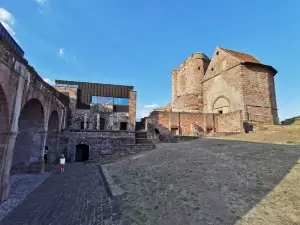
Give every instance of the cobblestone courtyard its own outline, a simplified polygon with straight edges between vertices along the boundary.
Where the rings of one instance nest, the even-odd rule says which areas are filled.
[[[34,191],[17,207],[8,214],[0,223],[2,225],[103,225],[128,224],[122,216],[119,200],[115,198],[112,199],[107,196],[100,175],[98,165],[92,164],[85,165],[80,163],[66,164],[65,174],[60,175],[59,168],[55,168],[52,175],[46,180]]]
[[[299,146],[292,146],[222,140],[210,140],[204,139],[174,144],[159,144],[157,149],[105,166],[113,180],[126,192],[122,197],[126,203],[125,214],[140,224],[163,225],[183,224],[196,225],[217,225],[250,224],[254,225],[263,224],[281,225],[286,224],[300,224],[299,163],[300,150]],[[240,223],[248,213],[261,202],[260,215],[256,215]],[[292,174],[296,175],[295,179],[282,182],[283,178],[287,177]],[[291,172],[291,168],[297,168],[297,173]]]

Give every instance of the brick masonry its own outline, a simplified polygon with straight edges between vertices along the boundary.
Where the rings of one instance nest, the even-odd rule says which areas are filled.
[[[120,154],[126,151],[126,146],[131,145],[135,143],[135,132],[131,131],[110,131],[106,130],[102,131],[89,131],[69,130],[64,133],[60,139],[60,153],[64,153],[69,161],[75,161],[76,149],[76,145],[83,144],[89,146],[89,160],[94,160],[99,159],[103,157],[103,155]]]
[[[129,117],[130,125],[133,127],[135,127],[136,117],[136,103],[137,93],[135,91],[131,91],[130,93],[129,104]]]
[[[243,122],[242,117],[242,111],[240,110],[241,111],[237,111],[224,114],[218,114],[214,115],[214,117],[215,131],[219,133],[236,133],[243,132],[244,130]]]
[[[43,80],[37,73],[28,63],[26,59],[20,57],[9,51],[2,45],[0,45],[0,109],[1,114],[0,143],[1,156],[0,163],[0,176],[1,180],[0,187],[0,200],[3,201],[7,199],[10,189],[10,173],[12,166],[18,166],[21,164],[27,165],[35,161],[40,162],[47,139],[48,126],[53,133],[55,127],[59,130],[63,129],[65,124],[65,116],[67,108],[67,104],[68,99],[61,94]],[[56,119],[53,119],[53,115],[56,115]]]
[[[263,123],[276,124],[278,123],[277,107],[274,81],[274,77],[277,72],[273,67],[265,65],[258,61],[254,56],[217,47],[211,60],[202,53],[196,53],[192,55],[176,69],[172,71],[172,102],[165,107],[159,109],[152,113],[146,121],[154,123],[161,131],[164,127],[166,132],[171,132],[178,135],[189,134],[196,126],[206,132],[210,131],[223,132],[242,132],[245,130],[242,125],[247,124]],[[180,112],[180,117],[176,127],[173,123],[173,116],[174,112]],[[203,116],[208,114],[213,116]]]

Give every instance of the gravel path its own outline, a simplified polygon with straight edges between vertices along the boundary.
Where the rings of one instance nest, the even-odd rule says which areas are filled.
[[[0,205],[0,221],[13,209],[19,205],[24,199],[42,183],[45,179],[49,177],[50,173],[45,173],[41,174],[24,174],[12,175],[11,178],[11,185],[12,183],[10,195],[8,200]]]
[[[300,155],[300,150],[298,146],[293,146],[221,140],[207,140],[203,139],[177,144],[162,144],[155,150],[106,166],[110,174],[115,181],[126,192],[122,197],[126,204],[125,211],[128,216],[140,224],[167,225],[171,224],[208,225],[229,225],[234,224],[265,197],[284,177],[297,162]]]

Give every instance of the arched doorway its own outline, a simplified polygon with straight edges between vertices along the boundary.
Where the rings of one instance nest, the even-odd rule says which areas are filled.
[[[12,167],[13,169],[19,166],[27,165],[28,167],[30,161],[38,161],[41,155],[41,148],[43,139],[43,135],[41,131],[45,130],[44,129],[44,111],[42,105],[38,99],[30,99],[25,105],[21,111],[18,122],[18,130],[19,132],[16,141],[15,146],[12,163]]]
[[[9,113],[7,99],[3,89],[1,85],[0,86],[0,168],[2,168],[3,159],[7,141],[7,139],[9,131]]]
[[[58,114],[56,110],[54,110],[50,115],[48,122],[48,131],[47,136],[46,145],[48,148],[48,153],[47,158],[48,156],[48,162],[54,162],[59,156],[60,155],[57,148],[58,148],[58,144],[59,140],[58,141],[57,133],[59,130],[59,118]]]
[[[222,114],[231,112],[230,111],[230,104],[228,99],[224,97],[219,97],[215,102],[213,106],[213,113]]]
[[[89,160],[89,146],[85,144],[78,144],[80,145],[76,145],[76,149],[75,160],[77,162],[83,162]]]

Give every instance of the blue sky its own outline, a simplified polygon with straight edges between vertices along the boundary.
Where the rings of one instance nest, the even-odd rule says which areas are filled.
[[[149,1],[137,0],[111,0],[107,1],[99,0],[0,0],[0,18],[15,37],[25,52],[25,56],[43,78],[53,80],[58,79],[75,80],[92,82],[134,85],[138,96],[138,108],[137,117],[147,114],[155,106],[163,106],[171,100],[171,71],[175,68],[191,54],[195,52],[203,52],[211,58],[216,46],[252,54],[264,63],[271,65],[278,70],[275,80],[280,120],[294,116],[300,115],[300,73],[298,67],[300,60],[300,0],[284,1],[278,0],[268,1],[254,0],[250,1],[236,0],[219,0],[211,1],[191,0],[187,1],[171,0],[153,0]]]

